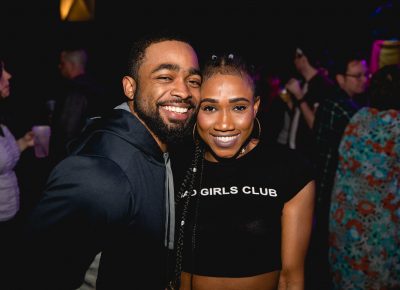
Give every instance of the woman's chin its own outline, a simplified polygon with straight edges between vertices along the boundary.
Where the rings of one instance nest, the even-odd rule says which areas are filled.
[[[235,158],[238,156],[238,150],[217,150],[213,150],[208,153],[210,154],[206,154],[206,159],[212,161],[217,161],[226,160],[230,159]]]

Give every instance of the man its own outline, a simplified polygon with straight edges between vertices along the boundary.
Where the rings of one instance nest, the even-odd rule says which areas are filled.
[[[87,50],[82,49],[63,49],[60,54],[59,70],[63,80],[63,82],[59,89],[55,107],[51,120],[52,124],[52,133],[50,145],[50,155],[53,166],[66,157],[67,153],[66,147],[69,142],[78,136],[89,118],[101,115],[103,111],[106,98],[105,91],[86,70],[88,58]]]
[[[319,260],[314,263],[319,267],[315,270],[321,272],[314,281],[329,281],[328,248],[328,221],[331,195],[338,163],[338,149],[345,128],[351,118],[358,110],[363,105],[358,102],[360,96],[365,95],[369,82],[369,72],[367,62],[360,52],[349,51],[342,52],[340,57],[335,62],[332,72],[335,76],[339,88],[333,96],[321,102],[315,116],[314,129],[316,140],[317,155],[316,162],[316,189],[317,197],[315,207],[316,222],[313,235],[312,244],[315,251],[314,256]],[[314,289],[329,289],[330,285],[326,284],[322,285],[320,284]],[[313,275],[317,274],[314,270]]]
[[[278,143],[285,144],[291,149],[295,149],[302,153],[305,157],[312,161],[315,159],[315,142],[312,130],[314,123],[315,113],[320,102],[325,98],[329,98],[333,91],[334,86],[333,82],[326,75],[321,68],[321,53],[310,46],[304,45],[296,49],[294,60],[294,64],[296,69],[301,76],[303,80],[299,80],[295,78],[290,79],[286,84],[285,87],[289,92],[292,97],[288,103],[288,110],[284,118],[285,124],[278,137]]]
[[[188,43],[173,37],[155,37],[136,42],[131,51],[129,65],[129,74],[122,79],[124,92],[129,101],[119,106],[108,115],[89,124],[70,156],[63,160],[52,172],[42,199],[29,218],[23,237],[26,244],[23,253],[29,257],[22,263],[25,270],[22,289],[76,289],[81,285],[85,272],[97,253],[102,252],[97,281],[97,289],[164,289],[167,282],[168,253],[174,246],[174,200],[172,179],[167,150],[168,144],[179,140],[186,132],[190,132],[199,98],[201,79],[196,53]]]

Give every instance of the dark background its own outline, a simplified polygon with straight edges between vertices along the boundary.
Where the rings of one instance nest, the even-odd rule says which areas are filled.
[[[110,97],[117,103],[122,100],[121,79],[125,72],[127,58],[131,42],[142,35],[155,31],[167,29],[175,31],[189,38],[198,52],[201,61],[211,54],[217,54],[225,51],[242,54],[259,67],[280,73],[289,73],[292,68],[293,50],[297,43],[304,40],[314,43],[316,47],[332,49],[337,47],[360,48],[366,51],[370,49],[374,39],[398,36],[400,24],[399,1],[284,1],[234,1],[223,3],[215,1],[184,2],[162,1],[96,1],[95,20],[88,22],[62,22],[59,17],[59,1],[1,1],[1,50],[6,60],[6,66],[13,75],[11,97],[9,102],[18,107],[19,115],[15,115],[21,125],[21,132],[33,122],[39,122],[37,118],[42,112],[42,106],[46,99],[53,98],[58,94],[56,84],[59,79],[58,65],[59,53],[62,47],[85,47],[89,52],[89,71],[97,77],[110,91]]]

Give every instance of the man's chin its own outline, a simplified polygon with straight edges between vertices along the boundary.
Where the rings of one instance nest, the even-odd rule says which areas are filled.
[[[176,115],[173,117],[170,116],[166,117],[167,116],[162,117],[163,122],[169,127],[170,126],[184,126],[190,121],[193,116],[194,115],[190,115],[184,114],[186,115]]]
[[[184,117],[186,118],[175,118],[175,116],[167,115],[160,110],[158,116],[154,114],[144,114],[140,111],[137,112],[139,116],[153,133],[164,143],[168,144],[175,143],[179,143],[184,140],[186,136],[190,135],[195,121],[194,114],[189,114]]]

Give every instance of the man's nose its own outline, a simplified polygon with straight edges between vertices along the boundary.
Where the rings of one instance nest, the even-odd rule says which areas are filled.
[[[180,97],[181,99],[185,99],[191,97],[191,93],[188,85],[186,81],[182,79],[180,79],[175,81],[173,90],[171,91],[171,95]]]

